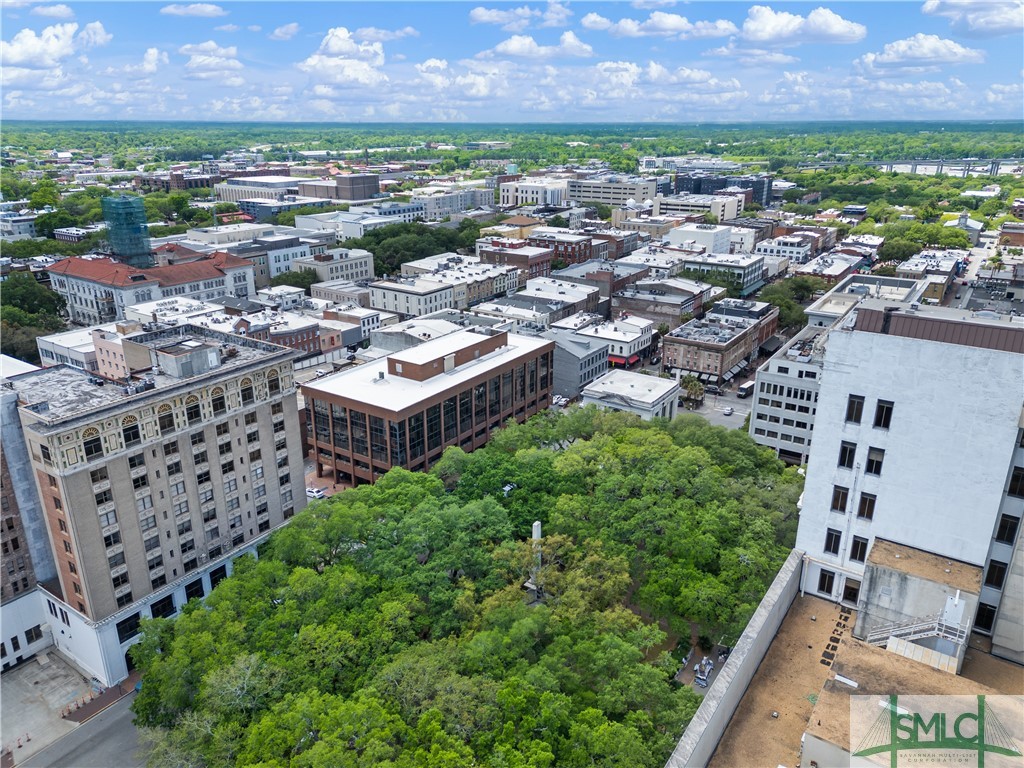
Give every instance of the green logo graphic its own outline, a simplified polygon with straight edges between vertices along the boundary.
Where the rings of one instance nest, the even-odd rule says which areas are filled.
[[[886,702],[880,702],[882,711],[860,743],[853,755],[863,757],[888,753],[890,768],[896,768],[901,763],[900,755],[917,751],[941,751],[954,763],[963,765],[966,754],[953,755],[954,752],[974,753],[976,766],[984,768],[986,754],[1019,757],[1023,756],[1017,744],[986,702],[986,695],[976,695],[976,710],[968,709],[957,712],[916,712],[899,706],[899,695],[891,694]],[[922,697],[904,697],[904,703],[908,700]]]

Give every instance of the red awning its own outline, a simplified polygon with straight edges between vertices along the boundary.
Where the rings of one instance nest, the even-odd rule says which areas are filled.
[[[637,355],[631,355],[628,360],[629,364],[633,364],[639,361],[640,357]]]
[[[627,363],[626,359],[619,356],[609,355],[609,361],[611,364],[624,365]]]

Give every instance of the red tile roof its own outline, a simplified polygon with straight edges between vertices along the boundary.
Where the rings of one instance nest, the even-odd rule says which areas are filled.
[[[116,287],[155,282],[162,286],[182,284],[222,278],[226,275],[224,270],[252,265],[249,261],[225,252],[216,252],[208,257],[185,263],[139,269],[108,259],[84,259],[77,257],[66,258],[47,268],[50,272]]]
[[[150,277],[138,269],[111,259],[84,259],[77,257],[71,257],[61,260],[46,269],[51,273],[105,284],[116,287],[156,281],[156,277]]]

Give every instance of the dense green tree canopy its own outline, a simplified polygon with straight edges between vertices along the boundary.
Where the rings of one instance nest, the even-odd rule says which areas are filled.
[[[711,427],[697,416],[653,423],[587,408],[558,416],[549,412],[501,431],[488,446],[469,455],[452,447],[430,475],[394,470],[377,482],[314,504],[273,536],[258,562],[245,558],[202,604],[193,600],[176,620],[145,621],[142,641],[132,652],[144,672],[144,684],[132,707],[151,747],[151,766],[568,766],[661,766],[697,707],[697,696],[671,682],[679,665],[664,651],[677,641],[687,648],[696,630],[734,640],[791,547],[801,478],[742,433]],[[531,575],[544,594],[540,603],[528,604],[522,585]],[[533,519],[544,522],[544,537],[538,545],[527,539]]]

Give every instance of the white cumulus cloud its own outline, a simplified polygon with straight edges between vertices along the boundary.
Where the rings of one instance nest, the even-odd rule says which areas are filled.
[[[537,59],[563,57],[588,57],[593,55],[593,48],[582,41],[571,31],[562,33],[558,45],[547,46],[538,44],[533,37],[526,35],[515,35],[500,43],[491,51],[483,52],[481,56],[497,55]]]
[[[209,40],[202,43],[196,44],[185,44],[178,49],[178,53],[185,55],[204,55],[229,58],[235,58],[237,55],[237,46],[222,47],[212,40]]]
[[[51,18],[68,19],[74,17],[75,13],[70,7],[64,4],[34,6],[31,11],[32,14]]]
[[[778,50],[761,49],[737,44],[731,40],[727,45],[705,51],[702,55],[708,56],[732,58],[741,65],[747,67],[776,66],[790,64],[800,60],[796,57]]]
[[[697,38],[723,37],[736,34],[739,30],[731,21],[723,20],[693,22],[681,15],[659,11],[654,11],[643,21],[627,18],[615,22],[596,13],[588,13],[581,21],[582,27],[592,30],[605,31],[617,37],[639,37],[656,36],[683,40]]]
[[[290,40],[297,34],[300,28],[299,24],[294,22],[277,27],[268,37],[273,40]]]
[[[59,66],[61,61],[85,49],[104,45],[112,39],[112,35],[108,34],[100,22],[90,22],[79,30],[79,25],[74,22],[47,26],[38,34],[32,29],[22,29],[9,41],[0,41],[0,62],[5,66],[19,66],[29,69],[49,69]]]
[[[490,9],[482,7],[473,8],[470,12],[469,19],[472,24],[499,24],[504,31],[518,32],[527,28],[534,19],[542,15],[540,11],[526,6],[507,10],[501,9]]]
[[[370,27],[357,29],[353,36],[357,39],[368,42],[388,42],[407,37],[416,37],[420,35],[419,31],[409,25],[400,29],[392,30]]]
[[[983,63],[984,52],[962,46],[954,41],[923,33],[917,33],[911,37],[886,44],[880,53],[868,52],[855,61],[855,67],[866,75],[877,77],[882,77],[938,71],[941,65],[952,64]]]
[[[954,30],[963,34],[982,36],[994,36],[1015,33],[1020,34],[1024,23],[1024,0],[926,0],[922,7],[922,13],[948,18]]]
[[[238,31],[241,28],[235,24],[226,24],[215,27],[215,31],[227,32],[229,33]]]
[[[805,43],[854,43],[864,38],[867,32],[865,25],[847,20],[827,8],[821,7],[812,10],[806,17],[784,11],[776,11],[769,7],[756,5],[750,8],[742,27],[742,37],[747,40],[775,46],[797,45]]]
[[[194,3],[189,5],[177,4],[171,4],[160,9],[161,14],[178,16],[201,17],[211,18],[225,16],[228,12],[219,6],[214,4],[204,3]]]

